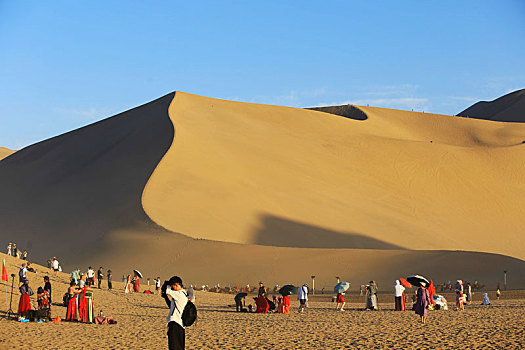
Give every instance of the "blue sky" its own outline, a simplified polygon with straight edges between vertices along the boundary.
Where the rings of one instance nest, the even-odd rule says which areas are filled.
[[[30,1],[0,0],[0,146],[18,149],[33,143],[71,130],[131,108],[176,90],[224,99],[299,107],[350,103],[449,114],[455,114],[478,100],[491,100],[513,90],[525,88],[525,1],[217,1]]]

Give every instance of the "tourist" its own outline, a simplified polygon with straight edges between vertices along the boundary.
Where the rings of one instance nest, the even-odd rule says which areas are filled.
[[[394,287],[395,295],[395,311],[403,311],[403,307],[404,301],[403,299],[404,295],[405,287],[401,285],[399,280],[396,280],[395,283]]]
[[[194,289],[192,285],[191,284],[187,290],[188,300],[192,302],[193,303],[195,303],[195,294]]]
[[[13,244],[13,257],[18,257],[19,259],[19,252],[17,248],[16,244]]]
[[[7,247],[7,255],[10,256],[12,255],[12,243],[10,242]]]
[[[19,315],[23,317],[27,315],[28,311],[31,310],[31,305],[30,298],[28,298],[34,294],[34,293],[30,287],[29,284],[29,280],[25,279],[19,289],[21,294],[19,302],[18,313]]]
[[[104,276],[103,275],[102,267],[99,267],[98,271],[97,272],[98,288],[101,289],[101,287],[102,281]]]
[[[344,307],[346,303],[345,300],[344,295],[346,294],[343,292],[339,293],[338,292],[336,299],[336,310],[339,311],[344,311]]]
[[[51,303],[49,293],[46,291],[41,287],[39,287],[37,291],[37,296],[38,308],[41,310],[47,309],[48,310],[50,309],[50,305]]]
[[[170,308],[169,314],[167,319],[168,321],[168,345],[170,350],[185,349],[185,329],[182,322],[182,313],[188,301],[187,295],[183,288],[182,278],[176,276],[172,276],[169,281],[165,282],[162,288],[163,293],[162,294]]]
[[[378,310],[377,299],[377,294],[378,288],[375,282],[372,279],[366,287],[366,299],[367,297],[366,308],[368,310]]]
[[[499,302],[501,295],[500,286],[498,282],[496,293],[497,299]]]
[[[112,271],[110,270],[107,271],[108,288],[110,291],[112,288]]]
[[[134,276],[132,281],[133,289],[134,292],[139,292],[140,290],[140,276],[135,272],[134,271]]]
[[[426,283],[422,282],[420,287],[417,291],[417,297],[415,305],[415,313],[419,315],[421,318],[422,323],[426,323],[426,319],[428,315],[428,311],[427,308],[430,303],[430,300],[428,292],[426,288]]]
[[[32,267],[31,266],[31,262],[27,261],[27,263],[26,267],[28,272],[36,273],[36,270]]]
[[[467,281],[466,286],[466,297],[467,305],[471,305],[472,301],[472,287],[469,281],[468,283]]]
[[[258,297],[266,297],[267,295],[267,291],[265,287],[264,286],[263,282],[262,281],[260,282],[259,283]]]
[[[26,279],[27,275],[27,270],[26,265],[27,264],[23,263],[21,268],[19,270],[19,288],[21,287]]]
[[[278,312],[278,313],[289,314],[289,310],[291,305],[290,296],[288,295],[284,295],[286,296],[279,297]]]
[[[52,264],[52,269],[54,272],[55,276],[58,276],[59,269],[60,267],[59,262],[56,257],[53,257]]]
[[[234,298],[236,306],[236,312],[244,312],[246,311],[245,306],[246,308],[245,301],[246,297],[246,293],[238,293]]]
[[[457,280],[456,287],[455,285],[456,299],[456,308],[458,311],[464,309],[464,288],[462,280]]]
[[[131,276],[129,275],[128,274],[125,283],[125,293],[132,293],[133,291],[133,286],[131,282]]]
[[[300,303],[299,309],[298,311],[302,313],[307,306],[308,296],[308,284],[304,284],[303,286],[298,289],[298,299]]]
[[[47,292],[49,297],[49,303],[53,302],[52,301],[52,288],[49,277],[48,276],[44,276],[44,285],[43,290]]]
[[[161,285],[161,281],[160,277],[158,277],[154,280],[155,282],[155,286],[156,294],[160,294]]]
[[[27,250],[24,250],[22,255],[22,259],[25,260],[27,260],[28,254]]]
[[[78,267],[77,269],[72,271],[71,275],[71,279],[73,282],[74,280],[77,285],[78,283],[79,278],[80,276],[80,270]]]
[[[85,287],[86,285],[86,277],[83,272],[82,274],[81,272],[80,277],[80,278],[78,282],[78,288],[81,289]]]
[[[486,293],[483,293],[483,296],[482,305],[490,305],[490,300],[488,296],[488,293],[484,292]]]
[[[87,279],[86,283],[89,287],[93,285],[94,285],[94,279],[95,273],[91,266],[89,266],[87,273]]]
[[[255,313],[268,313],[269,309],[269,305],[268,300],[264,297],[257,297],[253,299],[255,300],[256,309]]]
[[[69,321],[78,321],[78,300],[77,296],[80,292],[81,294],[81,289],[77,289],[76,287],[76,283],[73,279],[70,283],[70,287],[68,288],[67,295],[67,300],[65,300],[67,307],[66,316],[66,320]]]

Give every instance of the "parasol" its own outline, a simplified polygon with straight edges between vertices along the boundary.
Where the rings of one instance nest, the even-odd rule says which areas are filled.
[[[429,280],[422,276],[418,275],[414,275],[413,276],[409,276],[406,280],[412,285],[417,286],[421,286],[423,282],[427,288],[428,287],[430,283]]]
[[[133,269],[134,274],[140,278],[143,278],[143,276],[140,271],[135,269],[134,271]]]
[[[298,288],[292,285],[285,285],[279,290],[279,294],[283,295],[283,296],[295,294],[297,293]]]
[[[334,292],[337,293],[343,293],[347,291],[345,290],[348,290],[350,286],[350,283],[346,282],[339,282],[334,288]]]
[[[403,278],[399,278],[400,284],[405,287],[408,288],[412,288],[412,286],[408,281]]]

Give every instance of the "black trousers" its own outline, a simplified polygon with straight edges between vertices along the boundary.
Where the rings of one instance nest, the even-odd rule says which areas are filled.
[[[168,336],[168,340],[169,350],[174,350],[185,349],[185,329],[177,323],[173,321],[168,323],[168,330],[167,334]]]
[[[395,297],[395,311],[402,311],[402,297]]]

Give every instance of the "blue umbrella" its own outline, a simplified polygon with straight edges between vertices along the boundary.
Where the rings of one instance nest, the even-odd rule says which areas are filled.
[[[343,293],[350,288],[350,283],[346,282],[339,282],[334,288],[334,292],[337,293]]]

